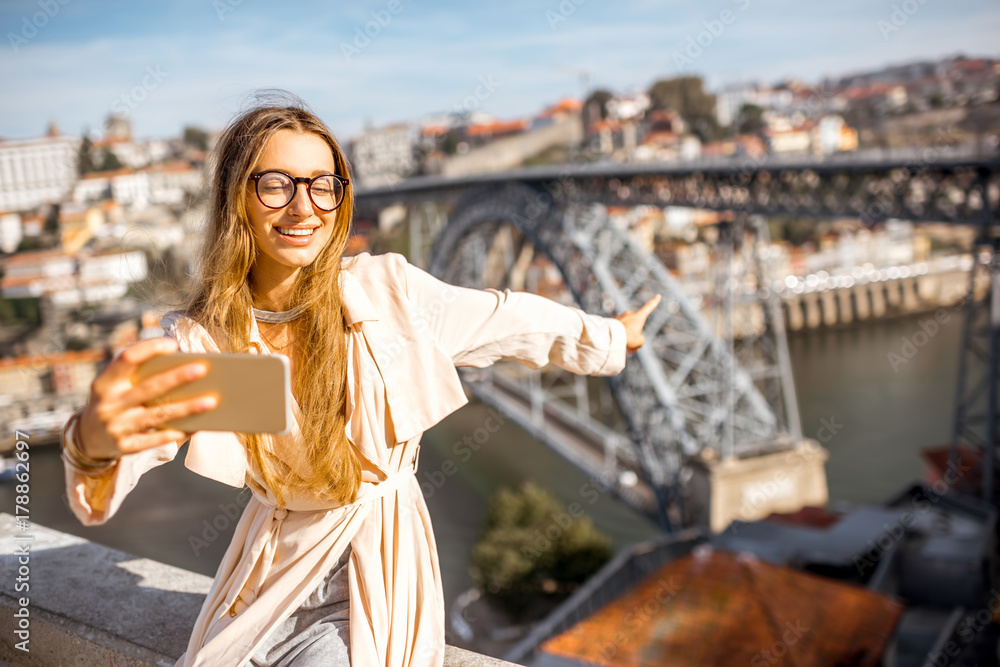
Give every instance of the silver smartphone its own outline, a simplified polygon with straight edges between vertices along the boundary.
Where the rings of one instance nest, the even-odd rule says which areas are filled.
[[[283,434],[288,432],[291,423],[290,386],[290,370],[288,358],[283,355],[266,355],[227,353],[194,353],[175,352],[155,356],[139,366],[133,379],[137,382],[157,373],[188,363],[200,361],[207,365],[207,374],[178,387],[147,405],[175,402],[208,394],[217,396],[220,402],[214,409],[168,422],[166,426],[189,432],[201,430]]]

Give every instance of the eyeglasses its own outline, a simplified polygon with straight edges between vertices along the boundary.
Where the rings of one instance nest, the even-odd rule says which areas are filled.
[[[249,179],[255,182],[255,191],[260,202],[265,206],[272,209],[280,209],[288,205],[294,197],[299,183],[305,183],[311,201],[318,208],[324,211],[333,211],[342,204],[349,179],[333,174],[321,174],[312,178],[306,177],[294,177],[284,172],[276,170],[267,171],[250,174]]]

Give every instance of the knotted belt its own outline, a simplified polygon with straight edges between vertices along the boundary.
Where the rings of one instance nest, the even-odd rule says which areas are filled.
[[[263,542],[257,557],[244,564],[244,571],[248,572],[246,581],[229,607],[229,616],[234,617],[255,601],[270,569],[276,552],[282,524],[289,513],[296,511],[271,505],[271,516],[266,529],[255,540],[250,552],[256,552],[259,544]],[[415,475],[419,448],[411,467],[407,467],[376,484],[362,483],[362,491],[354,502],[325,510],[326,512],[345,511],[370,503],[404,487]],[[256,569],[258,574],[251,583],[249,576]],[[304,510],[311,513],[323,510]]]

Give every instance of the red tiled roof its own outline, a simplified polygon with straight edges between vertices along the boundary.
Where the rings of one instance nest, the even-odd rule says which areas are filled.
[[[56,259],[63,259],[67,257],[62,250],[40,250],[36,251],[28,251],[20,252],[10,257],[3,260],[3,265],[8,266],[34,264]]]
[[[0,370],[25,367],[45,367],[57,364],[95,362],[101,361],[105,356],[105,352],[101,350],[83,350],[79,351],[69,351],[64,353],[39,355],[23,355],[16,357],[0,357]]]
[[[750,556],[711,551],[697,552],[662,567],[625,595],[563,633],[543,643],[543,652],[594,665],[621,667],[671,666],[688,667],[770,664],[821,665],[851,664],[856,667],[877,666],[903,606],[867,589],[764,563]]]
[[[528,127],[528,121],[516,120],[514,121],[496,121],[488,123],[472,125],[468,126],[466,131],[469,136],[489,136],[495,134],[505,133],[524,130]]]
[[[572,98],[565,98],[557,103],[547,108],[539,114],[539,118],[546,118],[558,114],[576,111],[582,108],[582,102]]]
[[[649,145],[664,146],[672,144],[676,142],[677,136],[674,132],[668,131],[655,131],[647,134],[642,140],[641,145]]]

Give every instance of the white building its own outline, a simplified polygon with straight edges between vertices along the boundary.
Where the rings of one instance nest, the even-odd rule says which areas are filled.
[[[794,92],[785,88],[759,88],[755,85],[730,86],[716,94],[716,118],[721,126],[729,126],[736,120],[743,105],[752,104],[765,109],[771,109],[784,112],[794,104]]]
[[[70,192],[77,177],[77,159],[79,139],[59,136],[35,139],[0,142],[0,210],[23,211],[43,204],[57,201]]]
[[[108,144],[107,149],[111,151],[123,165],[133,169],[139,169],[151,164],[163,161],[171,153],[167,142],[160,140],[154,140],[142,142],[126,141],[115,141]]]
[[[202,171],[186,163],[167,163],[150,166],[140,170],[123,169],[112,172],[88,174],[77,182],[73,191],[73,201],[79,204],[112,199],[121,206],[140,209],[152,204],[177,204],[182,203],[186,194],[195,192],[205,187]]]
[[[83,205],[91,202],[102,201],[110,198],[111,192],[110,179],[106,174],[102,174],[98,172],[85,175],[78,180],[73,187],[72,198],[75,204]]]
[[[47,250],[19,253],[3,262],[4,276],[0,283],[0,293],[5,298],[40,297],[47,294],[56,305],[69,306],[119,299],[127,293],[129,283],[144,280],[149,272],[145,254],[138,250],[108,252],[89,255],[82,253],[75,258],[60,251]]]
[[[353,166],[358,179],[366,186],[375,186],[393,183],[411,174],[414,170],[413,147],[415,143],[415,129],[407,124],[397,124],[379,129],[369,128],[353,141],[351,155]]]
[[[144,172],[125,171],[116,173],[111,179],[111,192],[113,200],[122,206],[138,209],[144,209],[150,202],[150,191],[148,174]]]
[[[23,233],[21,217],[18,213],[0,213],[0,252],[10,254],[15,252],[23,237]]]
[[[617,120],[631,120],[639,118],[651,107],[651,101],[649,97],[646,93],[639,93],[632,96],[622,96],[613,98],[607,101],[606,106],[609,118]]]
[[[193,167],[187,163],[169,163],[156,165],[145,170],[149,178],[149,201],[154,204],[177,204],[182,203],[186,194],[193,193],[205,187],[204,176],[201,170]]]

